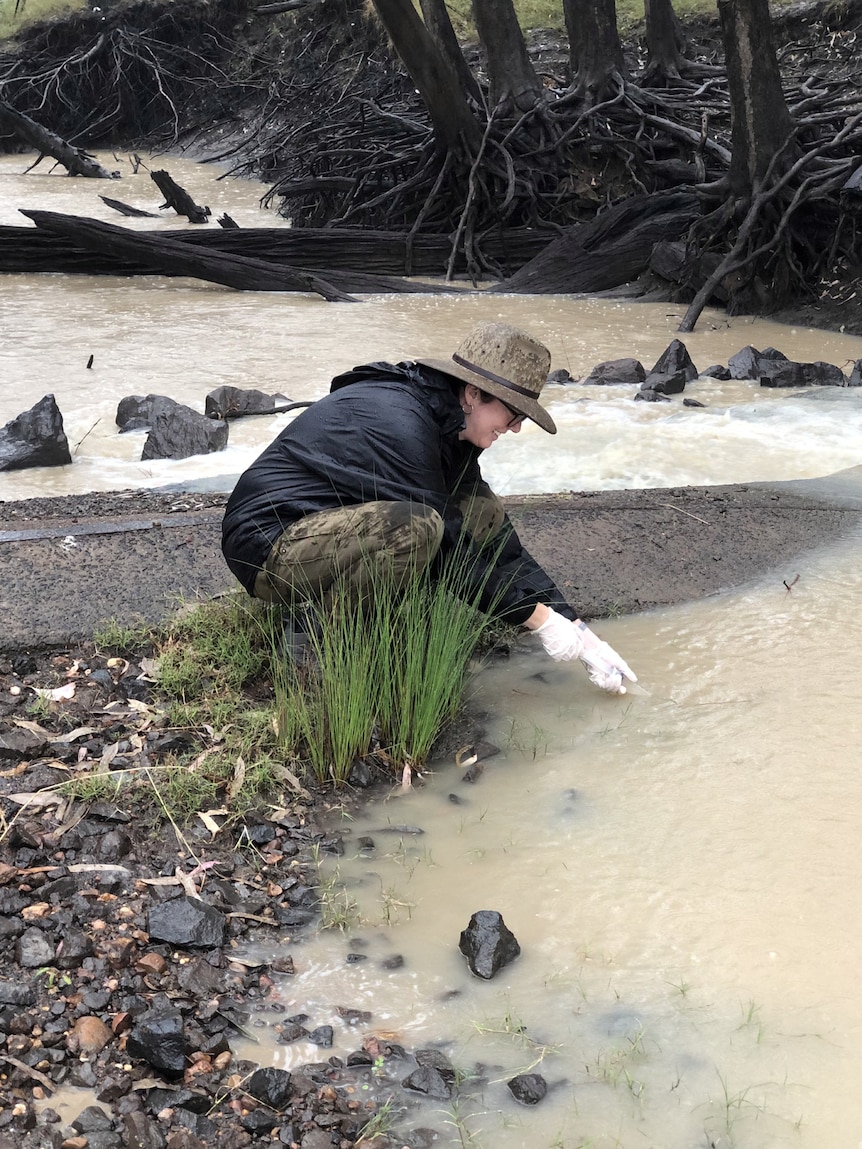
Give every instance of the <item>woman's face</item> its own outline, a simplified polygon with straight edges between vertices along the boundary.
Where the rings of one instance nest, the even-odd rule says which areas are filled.
[[[461,404],[465,414],[466,427],[459,433],[459,439],[465,440],[482,449],[490,447],[502,435],[509,431],[517,434],[525,417],[497,398],[484,395],[477,387],[467,383],[464,389]]]

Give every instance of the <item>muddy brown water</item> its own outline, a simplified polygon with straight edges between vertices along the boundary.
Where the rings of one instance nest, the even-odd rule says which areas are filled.
[[[855,1083],[862,1021],[856,966],[862,935],[858,734],[862,719],[859,538],[853,536],[741,589],[683,606],[610,620],[599,628],[639,673],[644,693],[611,699],[593,690],[579,667],[553,667],[529,650],[476,676],[477,701],[489,713],[487,736],[502,749],[471,787],[452,762],[439,763],[422,788],[377,804],[357,822],[344,821],[348,853],[324,872],[335,912],[347,927],[290,946],[299,972],[280,987],[286,1007],[336,1027],[335,1053],[348,1052],[362,1037],[338,1019],[338,1005],[371,1010],[371,1024],[412,1046],[439,1043],[476,1086],[469,1100],[423,1116],[447,1143],[494,1147],[696,1145],[849,1149],[862,1143],[862,1101]],[[589,299],[387,297],[336,307],[310,297],[246,295],[184,280],[3,276],[0,422],[53,391],[77,454],[70,469],[0,476],[0,499],[152,485],[234,475],[282,425],[277,419],[235,425],[224,457],[141,466],[139,437],[118,437],[111,423],[119,397],[156,391],[202,407],[205,393],[222,383],[256,386],[298,399],[322,395],[331,373],[367,359],[445,354],[479,318],[513,320],[545,337],[559,366],[579,376],[600,360],[634,354],[650,366],[676,332],[680,309]],[[814,478],[859,464],[862,428],[854,395],[817,402],[701,380],[686,392],[709,403],[705,411],[631,403],[631,392],[577,388],[547,394],[562,433],[552,440],[531,429],[497,446],[487,474],[506,493]],[[722,361],[745,344],[778,346],[793,358],[849,364],[862,355],[861,340],[712,314],[685,340],[698,366]],[[85,182],[23,171],[22,156],[0,160],[0,219],[13,223],[15,207],[51,207],[118,221]],[[524,948],[522,958],[489,983],[470,978],[456,942],[472,911],[498,908]],[[162,162],[195,196],[245,223],[260,222],[255,185],[215,183],[214,171],[179,161]],[[504,1081],[531,1066],[554,1086],[542,1105],[527,1111],[510,1099]],[[244,1055],[285,1066],[320,1054],[306,1045],[279,1046],[267,1027]],[[150,180],[128,178],[105,193],[153,209]],[[374,854],[360,857],[353,844],[362,833],[375,838]],[[858,476],[849,471],[843,492],[862,506]],[[397,971],[381,964],[396,953],[405,959]],[[417,826],[422,834],[386,831],[392,826]]]

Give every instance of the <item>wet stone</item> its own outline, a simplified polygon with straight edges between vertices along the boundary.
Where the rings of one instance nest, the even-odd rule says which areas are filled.
[[[112,1124],[109,1115],[99,1106],[88,1106],[71,1122],[72,1128],[79,1132],[87,1134],[98,1131],[111,1130]]]
[[[532,1073],[518,1074],[507,1082],[508,1088],[516,1100],[526,1105],[536,1105],[546,1096],[548,1086],[545,1080],[540,1074]]]
[[[152,1009],[140,1018],[129,1034],[126,1049],[131,1056],[142,1059],[155,1068],[171,1074],[181,1074],[186,1066],[182,1015],[174,1008]]]
[[[466,958],[470,969],[475,975],[487,980],[493,978],[497,972],[515,959],[521,952],[520,946],[515,937],[505,924],[499,911],[481,910],[472,915],[468,926],[460,935],[459,948]]]
[[[292,1076],[290,1072],[273,1067],[258,1068],[253,1074],[246,1085],[247,1092],[253,1097],[277,1111],[281,1111],[287,1108],[290,1101]]]
[[[319,1047],[324,1048],[328,1048],[333,1045],[334,1035],[333,1027],[328,1025],[324,1025],[316,1028],[307,1034],[308,1040]]]
[[[164,1143],[164,1136],[158,1126],[142,1112],[136,1111],[124,1115],[124,1138],[127,1149],[163,1149]]]
[[[381,963],[381,967],[386,970],[396,970],[402,968],[405,963],[403,955],[396,954],[384,959]]]
[[[204,948],[215,948],[224,944],[227,936],[226,919],[221,912],[201,901],[184,896],[152,907],[148,916],[148,929],[151,939],[164,941],[174,945]]]
[[[16,959],[19,965],[32,970],[53,964],[55,952],[55,946],[42,931],[35,927],[30,927],[16,940]]]
[[[70,929],[57,945],[55,964],[61,969],[73,969],[78,967],[85,958],[93,955],[93,944],[91,938],[80,929]]]
[[[420,1093],[430,1098],[438,1100],[450,1100],[454,1094],[454,1082],[434,1068],[429,1066],[420,1066],[401,1082],[403,1089]]]
[[[27,1006],[34,1004],[36,999],[34,991],[30,986],[11,981],[0,981],[0,1004]]]

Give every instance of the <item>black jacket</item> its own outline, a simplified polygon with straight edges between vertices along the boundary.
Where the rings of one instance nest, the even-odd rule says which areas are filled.
[[[553,582],[523,547],[507,518],[503,545],[493,550],[492,563],[463,538],[457,496],[481,481],[478,448],[457,438],[465,422],[452,381],[444,374],[410,363],[373,363],[334,378],[329,393],[295,418],[241,476],[228,502],[224,518],[222,549],[230,568],[249,592],[275,540],[292,523],[315,512],[379,500],[421,503],[436,509],[444,520],[444,535],[437,561],[443,564],[461,549],[470,554],[473,583],[469,593],[478,592],[479,606],[510,622],[522,623],[542,601],[573,619],[575,615]]]

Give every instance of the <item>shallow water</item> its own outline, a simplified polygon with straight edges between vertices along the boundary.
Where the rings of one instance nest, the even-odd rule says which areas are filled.
[[[857,985],[862,866],[857,844],[861,805],[854,745],[862,713],[858,539],[800,563],[791,593],[777,576],[705,602],[604,623],[599,628],[639,672],[646,695],[607,698],[591,687],[580,667],[550,667],[534,649],[479,674],[475,689],[491,715],[489,736],[502,750],[470,786],[453,763],[440,763],[422,789],[376,805],[356,822],[345,822],[346,857],[324,866],[335,913],[348,920],[346,932],[290,945],[298,975],[281,981],[286,1008],[335,1027],[337,1054],[358,1048],[360,1037],[335,1015],[337,1005],[371,1010],[365,1031],[390,1033],[410,1047],[439,1043],[462,1072],[482,1082],[459,1114],[482,1147],[655,1145],[670,1149],[706,1144],[747,1146],[856,1146],[862,1129],[862,1101],[854,1087],[862,1014]],[[477,909],[498,909],[520,942],[523,955],[488,983],[472,977],[458,949],[459,934]],[[536,1110],[525,1110],[509,1097],[505,1081],[532,1066],[555,1087]],[[246,1049],[284,1066],[320,1055],[309,1044],[278,1045]],[[445,1106],[430,1123],[460,1144]],[[386,971],[381,963],[396,953],[405,957],[402,970]],[[362,834],[375,839],[370,858],[354,845]],[[390,826],[412,826],[423,833],[385,832]],[[360,964],[345,963],[350,951],[368,955]]]
[[[859,540],[854,538],[733,593],[682,607],[602,623],[600,630],[638,670],[646,694],[611,699],[592,689],[580,668],[551,667],[530,650],[479,674],[475,686],[489,715],[488,737],[502,749],[471,787],[452,763],[441,763],[421,790],[376,806],[358,823],[344,822],[349,853],[325,875],[352,928],[276,947],[292,950],[299,973],[279,986],[286,1007],[336,1027],[336,1053],[356,1049],[362,1037],[334,1014],[338,1004],[372,1011],[370,1029],[391,1031],[411,1047],[440,1042],[461,1070],[480,1079],[464,1109],[423,1115],[450,1143],[494,1147],[728,1146],[850,1149],[862,1143],[862,1104],[854,1082],[862,1014],[855,977],[862,930],[856,742],[862,721]],[[165,393],[203,410],[205,393],[226,382],[309,399],[324,394],[331,374],[368,359],[447,354],[477,319],[501,318],[529,327],[549,343],[556,366],[582,376],[598,361],[633,354],[649,368],[675,334],[682,308],[577,298],[387,296],[336,306],[310,296],[243,294],[185,279],[0,276],[0,424],[53,391],[76,456],[72,467],[0,475],[0,499],[209,479],[226,487],[283,424],[285,416],[234,423],[227,452],[177,463],[139,463],[143,437],[115,434],[115,405],[125,394]],[[556,388],[545,393],[561,432],[552,440],[533,427],[503,441],[482,465],[502,493],[800,479],[827,475],[862,463],[862,418],[856,392],[784,393],[702,379],[685,390],[709,407],[634,403],[632,388]],[[711,313],[685,341],[701,369],[750,344],[846,367],[862,355],[862,340]],[[14,223],[17,207],[46,207],[120,221],[98,198],[101,193],[156,210],[148,175],[105,186],[25,170],[29,158],[0,158],[0,222]],[[498,908],[524,948],[521,958],[488,984],[470,977],[456,944],[471,912]],[[215,169],[158,159],[198,199],[248,225],[284,223],[257,208],[259,187],[216,179]],[[539,1108],[526,1111],[509,1098],[504,1080],[535,1062],[554,1087]],[[309,1045],[279,1046],[264,1028],[262,1044],[238,1051],[281,1065],[321,1056]],[[359,858],[351,843],[366,832],[377,841],[373,857]],[[842,477],[842,496],[862,500],[859,479],[853,471]],[[421,827],[422,835],[379,832],[404,823]],[[386,972],[380,962],[403,954],[404,968]],[[364,962],[346,964],[350,951],[368,954]]]

